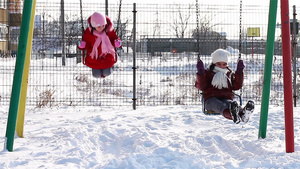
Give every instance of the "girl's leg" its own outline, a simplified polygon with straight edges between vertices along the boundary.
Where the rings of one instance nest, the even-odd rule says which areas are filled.
[[[229,109],[229,107],[230,105],[233,100],[227,99],[222,99],[221,101],[226,104]]]
[[[228,99],[224,99],[220,100],[214,97],[210,98],[205,101],[205,108],[208,110],[210,110],[221,113],[225,118],[232,120],[232,116],[230,111],[229,106],[231,104],[232,100]]]
[[[205,104],[205,106],[206,110],[210,110],[216,112],[223,113],[224,110],[229,108],[229,102],[230,104],[229,100],[220,100],[215,97],[210,97],[212,98],[207,99],[204,104]]]
[[[222,115],[226,118],[230,120],[233,120],[232,113],[231,115],[230,109],[230,107],[229,109],[231,102],[232,104],[232,100],[228,99],[224,99],[220,100],[225,104],[228,106],[227,107],[222,113]]]
[[[100,78],[103,73],[103,70],[101,69],[92,69],[92,75],[96,78]]]
[[[103,69],[102,71],[102,75],[105,77],[110,75],[112,72],[112,68],[106,68],[108,69]]]

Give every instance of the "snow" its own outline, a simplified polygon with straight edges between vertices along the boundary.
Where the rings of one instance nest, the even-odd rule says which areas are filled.
[[[289,168],[300,168],[299,139],[300,109],[294,109],[295,143],[295,153],[286,153],[285,147],[284,112],[283,107],[270,106],[268,122],[267,137],[258,139],[260,112],[259,102],[248,124],[236,124],[220,116],[212,116],[204,115],[199,106],[175,106],[137,107],[136,111],[129,107],[60,107],[39,109],[35,108],[27,108],[24,129],[24,138],[16,137],[14,143],[14,152],[8,152],[5,148],[0,153],[0,168],[49,168],[53,169],[60,168],[103,168],[107,169],[120,168],[134,169],[151,168],[176,168],[180,169],[189,168]],[[0,107],[0,144],[4,145],[8,107]]]
[[[14,137],[14,152],[8,152],[5,147],[5,133],[9,107],[0,105],[0,144],[4,146],[0,153],[0,169],[17,168],[48,168],[55,169],[68,168],[119,169],[147,169],[162,168],[166,169],[215,168],[221,169],[242,168],[300,168],[299,140],[300,130],[300,109],[294,107],[294,121],[295,153],[286,153],[284,114],[284,108],[280,99],[277,107],[270,104],[266,139],[258,138],[260,115],[260,103],[256,103],[255,111],[248,123],[235,124],[221,116],[209,116],[203,114],[201,106],[192,105],[178,106],[138,106],[136,111],[130,106],[90,106],[86,107],[76,106],[58,106],[39,108],[27,106],[26,111],[24,129],[24,138]],[[256,67],[263,67],[263,55],[256,55],[251,60],[244,56],[247,69],[245,84],[256,84],[261,85],[258,78],[252,70]],[[36,83],[43,78],[51,85],[57,83],[53,79],[63,80],[73,85],[74,77],[72,73],[64,73],[70,76],[51,72],[45,68],[50,74],[31,74],[31,83]],[[142,64],[150,64],[154,66],[148,68],[155,69],[149,75],[157,78],[146,78],[142,80],[154,84],[165,78],[158,76],[162,62],[153,59],[149,61],[140,63],[141,71],[145,71]],[[174,67],[178,70],[186,71],[184,65],[196,66],[194,60],[190,61],[186,58],[180,62],[168,55],[164,57],[174,59],[163,63],[170,67]],[[31,60],[32,65],[46,65],[55,64],[51,58]],[[0,62],[2,67],[9,71],[14,67],[15,59]],[[281,89],[273,89],[270,100],[282,95]],[[238,57],[236,49],[230,47],[226,48],[233,54],[231,59],[235,61]],[[129,69],[128,64],[132,62],[127,59],[119,62],[121,68]],[[59,87],[64,85],[57,85],[55,89],[60,94],[69,91]],[[278,65],[282,57],[278,57],[274,65],[281,72],[283,67]],[[0,74],[0,79],[7,79],[12,82],[12,77],[7,74]],[[8,85],[2,92],[6,96],[10,94]],[[208,66],[210,58],[208,57],[204,61]],[[124,85],[133,79],[124,79]],[[194,81],[194,74],[192,79],[188,79],[189,83]],[[64,72],[74,70],[65,68]],[[251,89],[244,90],[250,93]],[[90,80],[94,78],[87,75]],[[235,69],[235,64],[230,66]],[[84,65],[72,65],[81,67]],[[41,71],[34,69],[30,71]],[[280,79],[275,81],[279,83]]]

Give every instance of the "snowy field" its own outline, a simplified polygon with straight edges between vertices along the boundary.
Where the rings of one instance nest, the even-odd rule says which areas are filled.
[[[270,105],[267,133],[267,139],[258,139],[260,112],[260,103],[256,103],[255,111],[250,121],[246,124],[235,124],[221,116],[207,116],[202,113],[201,105],[166,106],[154,99],[158,106],[137,106],[137,110],[132,110],[131,103],[126,106],[72,106],[58,105],[39,108],[35,106],[28,106],[26,110],[24,130],[24,138],[14,138],[14,152],[8,152],[5,147],[5,136],[9,106],[0,105],[0,144],[4,146],[0,151],[0,169],[14,168],[27,169],[42,168],[54,169],[69,168],[118,169],[183,169],[216,168],[220,169],[243,168],[300,168],[300,154],[299,137],[300,109],[294,108],[295,148],[295,153],[286,153],[285,140],[284,108],[280,99],[283,93],[282,89],[272,88],[270,102],[276,103]],[[191,93],[196,90],[193,86],[195,79],[195,56],[192,61],[187,55],[179,62],[177,57],[172,58],[168,55],[169,60],[162,62],[156,58],[150,59],[146,62],[138,61],[141,73],[146,73],[142,80],[147,85],[138,87],[138,91],[149,91],[138,97],[140,101],[158,97],[166,88],[154,88],[165,81],[161,81],[166,78],[168,83],[178,85],[170,94],[175,95],[183,93],[181,85],[191,85]],[[73,67],[57,68],[62,73],[54,73],[43,67],[35,67],[31,70],[30,79],[30,84],[40,84],[39,86],[51,85],[56,92],[55,98],[65,95],[72,96],[80,95],[81,89],[88,85],[75,80],[83,65],[79,64]],[[261,71],[256,71],[263,69],[264,55],[254,55],[255,59],[243,56],[246,65],[245,76],[245,84],[251,87],[244,87],[244,93],[254,97],[261,97]],[[120,101],[132,100],[132,95],[130,87],[132,82],[130,74],[132,61],[129,57],[118,62],[118,69],[126,75],[121,79],[115,80],[119,71],[104,79],[114,84],[121,84],[128,87],[122,89]],[[282,67],[281,57],[276,58],[274,64],[274,69],[272,77],[272,83],[282,83],[281,77]],[[10,85],[5,84],[12,81],[12,75],[0,73],[4,89],[0,91],[1,96],[10,97]],[[168,75],[161,73],[164,67],[170,68],[166,71],[190,72],[186,79],[182,80],[179,75],[175,73]],[[32,65],[56,65],[53,59],[32,60]],[[5,62],[0,62],[5,71],[12,71],[10,67],[14,67],[15,60],[11,59]],[[43,90],[36,87],[29,87],[29,94],[38,95],[31,98],[37,98]],[[96,90],[111,86],[109,82],[107,85],[95,86],[90,87],[92,94]],[[112,89],[95,98],[101,99],[113,95]],[[88,70],[85,75],[91,83],[96,79],[92,77]],[[96,96],[92,95],[81,101],[87,103]],[[232,61],[237,60],[238,55],[232,50]],[[211,58],[202,57],[207,66]],[[61,82],[72,85],[68,89]],[[230,64],[234,71],[236,64]],[[99,84],[103,79],[97,79]],[[188,96],[193,96],[187,90]],[[166,85],[170,88],[175,85]]]
[[[110,108],[82,107],[66,107],[42,109],[28,108],[25,119],[24,138],[15,138],[14,151],[9,153],[6,149],[0,150],[0,168],[4,169],[13,168],[47,168],[52,169],[71,168],[132,169],[175,168],[179,169],[220,168],[300,168],[300,155],[299,136],[300,110],[295,107],[294,114],[295,138],[295,153],[286,153],[285,146],[284,116],[283,107],[270,106],[269,112],[267,138],[258,140],[258,133],[260,114],[260,106],[256,106],[255,111],[250,121],[246,124],[236,124],[220,116],[207,116],[200,112],[201,108],[197,106],[158,106],[156,107],[138,107],[136,111],[129,107]],[[0,107],[0,144],[4,146],[8,107]]]

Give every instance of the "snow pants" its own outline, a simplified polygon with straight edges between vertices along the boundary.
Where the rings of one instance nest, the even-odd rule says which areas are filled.
[[[112,68],[108,68],[106,69],[92,69],[92,75],[97,78],[101,77],[105,77],[110,75],[112,72]]]
[[[206,110],[210,110],[216,112],[218,112],[222,114],[225,109],[229,109],[229,106],[232,101],[233,100],[227,99],[219,99],[215,97],[210,97],[212,98],[206,99],[204,105],[205,103],[205,108]]]

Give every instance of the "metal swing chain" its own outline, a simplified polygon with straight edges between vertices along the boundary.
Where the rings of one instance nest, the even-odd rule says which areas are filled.
[[[240,21],[239,25],[240,23],[239,27],[240,31],[239,29],[239,56],[238,60],[242,59],[241,58],[241,54],[242,44],[241,46],[242,41],[241,43],[242,37],[242,0],[240,0]],[[242,105],[242,101],[241,97],[243,92],[243,88],[241,86],[240,92],[240,96],[239,94],[240,100],[240,105]]]
[[[122,0],[120,0],[119,9],[118,17],[117,24],[116,32],[119,37],[119,35],[118,30],[120,26],[121,18],[120,20],[121,14],[121,10]]]
[[[199,32],[200,34],[199,29],[199,11],[198,0],[196,0],[196,23],[197,21],[196,25],[197,23],[196,29],[197,33],[196,37],[197,35],[197,49],[196,47],[198,54],[197,59],[199,62],[200,58],[200,36]]]
[[[84,28],[83,20],[82,7],[82,0],[80,0],[80,15],[81,21],[82,35],[82,39],[80,40],[83,40]],[[86,54],[85,50],[82,50],[82,62],[85,66],[85,52]]]
[[[83,20],[82,7],[82,0],[80,0],[80,11],[81,19],[81,23],[82,33],[84,33],[84,29]]]
[[[240,18],[239,29],[239,59],[241,59],[241,52],[242,44],[241,46],[242,41],[241,43],[242,35],[242,0],[240,0],[240,16],[239,20]]]
[[[197,39],[197,45],[196,49],[198,53],[197,58],[197,62],[200,61],[200,41],[199,26],[199,9],[198,0],[196,0],[196,5],[195,3],[196,7],[196,23],[197,21],[196,26],[197,35],[196,33]],[[201,96],[199,95],[203,94],[199,91],[201,90],[198,90],[198,94],[200,97],[201,99]],[[203,111],[205,112],[205,109],[203,104],[203,109],[204,109]],[[202,97],[202,101],[204,101],[203,99]]]

